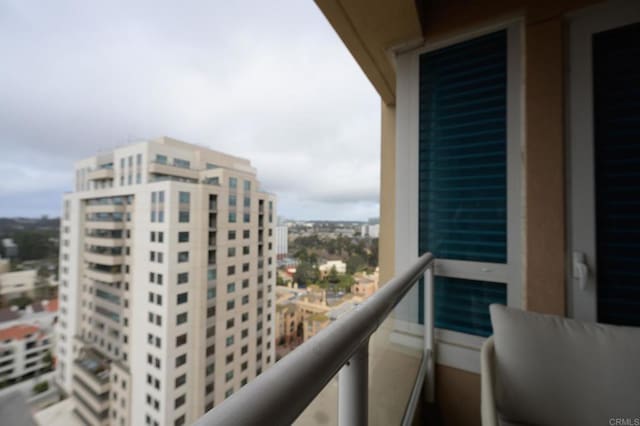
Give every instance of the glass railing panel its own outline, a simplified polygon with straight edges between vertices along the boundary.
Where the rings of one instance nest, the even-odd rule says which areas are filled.
[[[305,426],[338,425],[338,379],[336,375],[325,387],[301,414],[293,424],[296,426]]]
[[[422,309],[419,302],[423,296],[417,282],[394,310],[371,337],[369,347],[369,425],[396,425],[401,423],[408,405],[415,384],[418,377],[424,350],[424,328],[422,324]]]

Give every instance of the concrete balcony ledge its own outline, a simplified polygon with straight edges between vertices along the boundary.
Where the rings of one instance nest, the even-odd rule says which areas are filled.
[[[98,205],[87,205],[85,209],[85,213],[105,213],[120,212],[124,212],[126,206],[122,204],[100,204]]]
[[[122,273],[110,273],[87,269],[85,272],[86,276],[90,279],[110,283],[114,283],[122,280]]]
[[[100,254],[91,252],[84,252],[84,260],[93,263],[105,265],[120,265],[124,263],[124,256],[120,255]]]
[[[89,221],[89,220],[85,222],[85,227],[88,229],[116,230],[120,230],[124,228],[125,222],[107,221]]]
[[[85,243],[89,245],[107,247],[117,247],[123,245],[122,238],[93,237],[87,236],[85,239]]]
[[[89,180],[96,180],[113,179],[114,177],[114,169],[102,168],[89,172],[88,177]]]
[[[149,165],[149,172],[157,174],[175,176],[191,179],[197,179],[199,175],[199,172],[195,170],[183,168],[171,165],[152,162]]]

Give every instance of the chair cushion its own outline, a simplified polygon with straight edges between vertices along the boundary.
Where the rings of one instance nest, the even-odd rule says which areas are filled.
[[[634,424],[635,419],[640,419],[640,328],[615,326],[582,322],[557,316],[537,314],[494,304],[489,307],[494,331],[496,403],[500,418],[507,422],[540,425],[589,425]],[[610,419],[631,419],[632,423],[610,423]]]

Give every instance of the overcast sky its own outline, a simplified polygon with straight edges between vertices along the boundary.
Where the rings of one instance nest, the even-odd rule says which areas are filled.
[[[63,192],[72,189],[73,161],[137,140],[165,135],[250,159],[264,187],[279,196],[279,215],[299,219],[364,219],[378,215],[379,173],[379,96],[312,0],[266,1],[70,1],[0,0],[0,216],[58,216]]]

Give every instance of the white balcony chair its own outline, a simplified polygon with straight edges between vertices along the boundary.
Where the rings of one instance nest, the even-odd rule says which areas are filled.
[[[591,426],[629,424],[640,421],[640,328],[616,326],[582,322],[557,316],[539,314],[492,304],[490,310],[494,334],[484,344],[481,357],[482,387],[481,409],[483,426],[512,425],[574,425]]]

